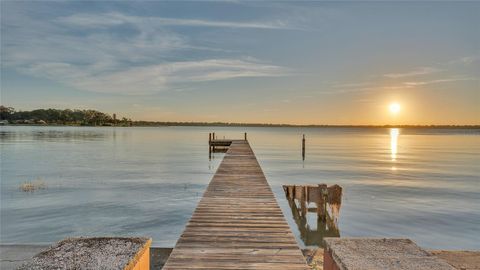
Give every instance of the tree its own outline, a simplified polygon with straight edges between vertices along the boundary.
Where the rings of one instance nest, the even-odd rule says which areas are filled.
[[[31,111],[16,111],[10,107],[0,106],[0,115],[2,120],[6,120],[14,122],[18,120],[21,124],[26,120],[32,120],[38,121],[42,120],[50,124],[60,124],[67,125],[65,124],[99,125],[103,125],[109,123],[113,123],[113,119],[110,115],[94,110],[82,110],[74,109],[76,110],[67,109],[63,110],[53,109],[38,109]]]
[[[0,105],[0,120],[12,120],[12,117],[15,112],[14,108],[10,107],[6,107],[2,105]]]

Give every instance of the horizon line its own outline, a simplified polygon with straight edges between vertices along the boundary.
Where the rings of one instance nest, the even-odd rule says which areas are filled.
[[[247,126],[258,127],[262,126],[271,127],[373,127],[396,128],[434,127],[453,128],[480,128],[480,123],[474,124],[314,124],[280,123],[270,123],[248,122],[236,122],[214,121],[211,122],[207,121],[183,121],[161,120],[133,120],[128,117],[129,122],[135,123],[139,126],[159,125],[168,126],[166,125],[175,126],[184,126],[188,125],[193,126]],[[37,110],[70,110],[74,111],[76,110],[85,111],[90,110],[97,111],[104,114],[108,114],[95,109],[73,109],[67,108],[63,109],[47,108],[48,109],[42,108],[26,110],[17,110],[13,107],[2,105],[0,105],[1,107],[10,108],[18,112],[31,112]],[[116,115],[118,113],[111,113],[112,115]],[[0,119],[1,120],[7,120],[5,119]]]

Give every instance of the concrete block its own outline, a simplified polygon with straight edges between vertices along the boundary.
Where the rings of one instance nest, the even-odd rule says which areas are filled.
[[[394,270],[455,270],[451,265],[422,249],[409,239],[363,238],[325,238],[324,266],[324,270],[383,270],[385,269]]]
[[[61,241],[36,255],[17,269],[29,269],[33,270],[40,269],[46,270],[55,269],[91,269],[132,270],[149,270],[150,266],[150,251],[151,239],[147,238],[133,237],[129,238],[119,237],[107,237],[85,238],[68,238]]]

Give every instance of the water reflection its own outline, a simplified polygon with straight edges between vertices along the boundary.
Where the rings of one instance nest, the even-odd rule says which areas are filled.
[[[391,156],[391,160],[394,161],[395,161],[397,157],[398,141],[399,133],[399,129],[397,128],[391,128],[390,131],[390,142]]]
[[[327,188],[327,185],[309,186],[289,186],[285,185],[284,189],[294,220],[300,233],[300,237],[305,246],[314,246],[323,247],[323,241],[324,237],[340,237],[340,232],[338,226],[338,219],[341,205],[342,189],[339,185],[335,185]],[[313,202],[316,207],[309,207]],[[317,224],[310,224],[314,219]]]
[[[110,134],[107,132],[110,130],[102,130],[98,131],[92,130],[40,130],[30,130],[23,126],[24,130],[18,131],[0,130],[0,141],[17,141],[15,142],[23,141],[48,141],[52,142],[67,141],[90,141],[103,140],[107,139]],[[113,128],[113,138],[115,141],[116,137],[115,130]]]

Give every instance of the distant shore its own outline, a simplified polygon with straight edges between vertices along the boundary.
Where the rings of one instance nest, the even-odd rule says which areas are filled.
[[[27,125],[50,126],[123,126],[127,127],[134,126],[142,127],[185,126],[201,126],[224,127],[286,127],[309,128],[423,128],[454,129],[480,129],[480,124],[462,125],[450,125],[446,124],[428,125],[347,125],[325,124],[288,124],[276,123],[218,122],[173,121],[157,121],[135,120],[124,117],[118,117],[117,114],[110,114],[90,109],[86,110],[76,109],[37,109],[29,111],[18,111],[11,107],[0,105],[0,125]]]
[[[222,127],[283,127],[306,128],[411,128],[434,129],[480,129],[480,125],[306,125],[284,124],[272,124],[250,123],[235,123],[213,122],[160,122],[138,121],[133,121],[128,125],[121,124],[117,125],[112,124],[96,125],[74,124],[64,124],[52,123],[40,124],[34,123],[30,124],[26,123],[11,123],[0,125],[1,126],[76,126],[99,127],[148,127],[189,126]]]

